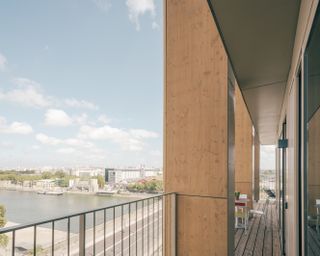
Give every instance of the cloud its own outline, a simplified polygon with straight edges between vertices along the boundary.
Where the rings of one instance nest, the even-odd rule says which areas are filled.
[[[28,124],[23,122],[13,122],[10,124],[9,125],[4,117],[0,117],[0,133],[15,134],[19,134],[23,135],[30,134],[33,132],[33,128]]]
[[[17,86],[17,88],[4,92],[0,90],[0,101],[4,101],[13,103],[18,104],[23,106],[39,108],[54,107],[59,107],[64,106],[81,109],[98,110],[98,106],[88,101],[84,100],[79,100],[74,98],[62,99],[58,99],[52,96],[45,95],[41,89],[41,85],[37,82],[33,80],[26,78],[16,78],[12,80],[13,84]]]
[[[80,127],[80,131],[78,136],[83,139],[100,140],[108,140],[120,145],[124,150],[135,151],[139,151],[143,150],[145,144],[143,140],[146,139],[159,137],[156,133],[149,131],[141,129],[126,130],[113,127],[106,125],[99,127],[97,127],[86,125]]]
[[[82,113],[81,115],[74,116],[73,118],[73,122],[79,125],[84,125],[88,123],[88,115],[86,113]]]
[[[112,6],[110,0],[92,0],[95,5],[101,10],[104,12],[107,12],[111,7]]]
[[[51,105],[52,103],[49,97],[44,96],[38,88],[39,84],[34,81],[28,79],[22,78],[18,78],[13,80],[14,84],[18,85],[20,87],[10,91],[4,92],[0,92],[0,100],[18,104],[24,106],[41,108],[43,107],[47,107]]]
[[[90,102],[83,100],[79,100],[72,98],[70,99],[65,99],[64,101],[67,106],[75,108],[82,108],[92,110],[98,110],[98,106]]]
[[[135,24],[137,32],[138,31],[139,31],[141,27],[140,26],[139,17],[143,15],[148,12],[151,14],[152,18],[154,18],[156,14],[156,10],[154,0],[127,0],[126,3],[129,13],[129,18],[132,23]]]
[[[57,150],[58,153],[65,154],[70,154],[75,152],[76,150],[74,148],[68,147],[66,148],[61,148]]]
[[[157,22],[153,21],[152,24],[152,29],[157,30],[155,29],[159,29],[159,24]]]
[[[111,122],[111,118],[110,120],[106,115],[102,114],[98,116],[98,121],[102,123],[103,124],[109,124]]]
[[[40,146],[38,145],[33,145],[30,147],[34,150],[39,150],[40,148]]]
[[[42,144],[51,146],[55,146],[62,145],[75,148],[90,149],[95,150],[95,146],[93,143],[84,141],[80,139],[76,138],[59,139],[55,137],[49,136],[45,134],[41,133],[38,133],[36,136],[36,140],[37,140]]]
[[[45,145],[49,145],[54,146],[61,144],[62,140],[60,140],[54,137],[50,137],[42,133],[40,133],[36,135],[36,140],[37,140],[41,143]]]
[[[7,61],[6,57],[2,54],[0,52],[0,71],[5,71],[7,65]]]
[[[130,134],[134,137],[138,139],[151,138],[157,138],[158,136],[158,134],[154,132],[141,129],[131,129],[130,132]]]
[[[49,126],[53,126],[64,127],[69,126],[73,124],[73,120],[72,119],[67,113],[62,110],[58,109],[49,109],[45,114],[45,122],[44,120],[45,125]]]
[[[260,148],[260,169],[263,170],[275,170],[275,146],[273,145],[262,145]]]

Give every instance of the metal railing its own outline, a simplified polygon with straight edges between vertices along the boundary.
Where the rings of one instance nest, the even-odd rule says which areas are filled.
[[[115,256],[118,255],[163,255],[163,243],[164,201],[165,197],[175,198],[175,193],[168,193],[119,204],[96,209],[45,220],[0,229],[0,244],[3,240],[0,255],[57,255],[61,256],[66,255],[105,255]]]
[[[275,175],[260,175],[260,199],[265,199],[269,198],[267,191],[271,191],[274,193],[275,193],[276,187],[276,180]]]

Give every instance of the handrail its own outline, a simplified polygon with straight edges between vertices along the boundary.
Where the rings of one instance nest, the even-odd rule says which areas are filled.
[[[58,221],[70,218],[97,212],[124,206],[130,204],[132,204],[140,202],[151,199],[165,196],[175,194],[175,192],[169,192],[167,193],[162,193],[154,196],[143,198],[136,200],[129,201],[122,203],[94,209],[93,210],[83,211],[67,215],[61,216],[54,218],[46,219],[25,224],[20,224],[13,226],[2,228],[0,228],[0,234],[2,234],[27,228],[28,228],[41,225]]]

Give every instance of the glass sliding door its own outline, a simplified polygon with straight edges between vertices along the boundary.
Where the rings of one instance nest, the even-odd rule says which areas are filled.
[[[286,166],[286,148],[278,148],[278,167],[279,173],[278,177],[279,187],[279,202],[278,207],[280,235],[281,245],[281,250],[284,255],[285,253],[285,236],[286,232],[285,227],[285,216],[286,202],[285,198],[286,184],[285,174]],[[285,140],[286,138],[286,122],[284,122],[282,126],[282,130],[281,135],[279,139],[281,140]]]
[[[320,255],[320,26],[319,11],[318,9],[305,54],[305,63],[304,72],[305,76],[304,87],[304,166],[304,208],[305,216],[304,221],[305,225],[304,230],[304,235],[305,255]]]

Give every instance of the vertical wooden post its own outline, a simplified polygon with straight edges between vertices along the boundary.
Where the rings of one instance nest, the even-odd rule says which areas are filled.
[[[252,122],[241,92],[238,86],[236,86],[235,95],[236,99],[235,110],[235,190],[248,195],[248,197],[250,200],[248,204],[250,208],[252,208],[253,192],[253,185],[254,181],[253,179],[254,175],[253,160],[253,129]]]
[[[171,201],[165,199],[165,256],[199,255],[203,256],[220,255],[233,255],[234,249],[234,233],[233,218],[234,204],[233,197],[234,193],[233,164],[234,134],[234,125],[230,126],[230,121],[234,115],[233,105],[234,93],[229,86],[234,87],[229,83],[228,74],[228,59],[210,9],[206,0],[165,0],[165,7],[165,94],[165,111],[164,180],[166,192],[177,192],[176,201],[176,217],[172,216]],[[176,232],[172,233],[172,226],[176,227]]]

